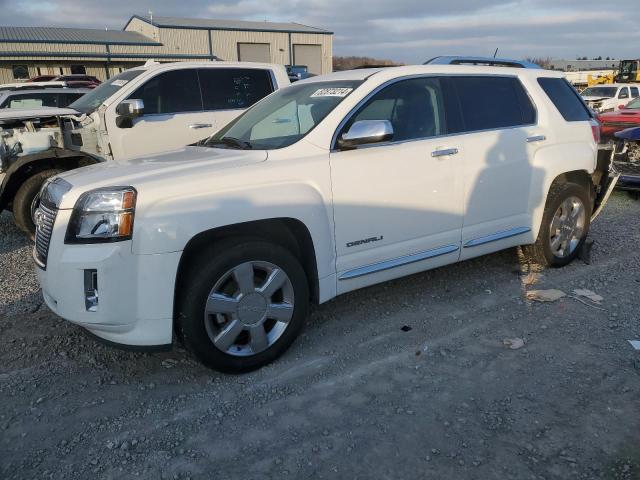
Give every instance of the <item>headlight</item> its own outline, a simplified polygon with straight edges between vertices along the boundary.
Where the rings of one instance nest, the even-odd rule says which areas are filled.
[[[76,202],[66,234],[65,243],[98,243],[122,241],[132,239],[133,225],[137,192],[133,187],[108,187],[86,192]]]

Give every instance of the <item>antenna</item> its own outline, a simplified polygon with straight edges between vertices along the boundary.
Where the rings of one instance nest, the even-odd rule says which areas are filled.
[[[151,24],[153,24],[153,14],[152,10],[149,10],[148,12]]]
[[[496,48],[494,53],[493,58],[496,58],[499,48]]]

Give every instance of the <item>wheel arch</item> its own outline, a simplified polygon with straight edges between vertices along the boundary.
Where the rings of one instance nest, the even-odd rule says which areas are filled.
[[[8,169],[0,187],[0,211],[4,210],[10,205],[18,190],[25,180],[37,173],[46,170],[52,169],[69,170],[83,166],[98,163],[103,161],[81,152],[55,148],[45,151],[23,156],[13,163]]]
[[[221,241],[231,238],[253,238],[272,242],[288,249],[298,258],[305,272],[307,278],[312,303],[318,303],[320,297],[316,250],[310,231],[304,223],[298,219],[287,217],[283,217],[244,222],[210,229],[199,233],[189,240],[182,253],[177,269],[174,293],[174,318],[176,318],[180,294],[185,286],[183,282],[186,273],[197,261],[199,252]]]

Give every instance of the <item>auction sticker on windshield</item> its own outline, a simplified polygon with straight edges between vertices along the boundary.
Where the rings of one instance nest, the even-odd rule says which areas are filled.
[[[315,91],[310,97],[344,97],[350,93],[354,88],[322,88]]]

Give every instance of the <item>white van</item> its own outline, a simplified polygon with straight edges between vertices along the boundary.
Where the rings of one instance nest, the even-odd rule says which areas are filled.
[[[283,65],[230,62],[179,62],[164,64],[155,63],[124,71],[74,102],[66,109],[47,108],[25,111],[0,112],[0,210],[12,208],[18,227],[31,234],[35,231],[32,214],[40,187],[45,179],[57,173],[100,161],[119,160],[176,149],[208,137],[223,127],[252,105],[274,91],[291,83]]]

